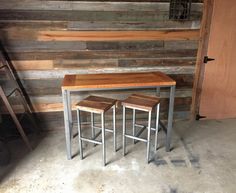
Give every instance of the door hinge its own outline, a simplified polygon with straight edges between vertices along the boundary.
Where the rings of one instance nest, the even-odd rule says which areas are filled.
[[[208,61],[212,61],[216,59],[210,58],[207,56],[204,57],[204,61],[205,65]]]
[[[197,114],[195,119],[198,121],[199,120],[203,118],[206,118],[206,116],[202,116],[199,114]]]

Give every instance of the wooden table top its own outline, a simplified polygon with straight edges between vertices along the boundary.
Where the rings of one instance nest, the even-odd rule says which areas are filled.
[[[142,87],[151,86],[169,86],[176,85],[176,82],[168,76],[161,72],[140,72],[138,73],[115,73],[93,74],[83,74],[69,75],[65,75],[62,85],[62,89],[74,90],[85,89],[98,89],[102,88],[107,89],[117,88]]]

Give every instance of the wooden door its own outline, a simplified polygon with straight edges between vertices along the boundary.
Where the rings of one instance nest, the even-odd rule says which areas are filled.
[[[205,66],[205,70],[203,82],[202,89],[200,104],[199,114],[208,118],[206,119],[213,119],[232,118],[236,117],[236,0],[215,0],[213,10],[208,48],[208,56],[215,59],[215,61],[208,62]]]

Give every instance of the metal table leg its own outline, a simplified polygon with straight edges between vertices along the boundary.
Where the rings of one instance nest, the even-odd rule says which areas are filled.
[[[173,118],[174,105],[175,91],[175,85],[173,86],[171,86],[170,89],[169,107],[168,118],[167,132],[166,143],[166,150],[167,152],[170,151],[171,135],[172,130]]]
[[[63,103],[64,111],[64,118],[65,130],[66,146],[67,154],[67,158],[69,161],[72,157],[71,152],[71,122],[70,123],[71,118],[70,117],[71,113],[69,113],[70,109],[70,107],[68,99],[68,91],[66,90],[62,90]]]

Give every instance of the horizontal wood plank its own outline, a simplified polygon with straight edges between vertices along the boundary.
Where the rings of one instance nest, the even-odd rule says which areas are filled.
[[[126,59],[92,59],[86,60],[88,59],[63,60],[65,59],[57,60],[15,60],[11,61],[17,71],[26,71],[31,70],[29,71],[46,70],[51,70],[56,69],[54,70],[67,69],[87,69],[110,68],[114,68],[121,67],[119,68],[141,67],[145,68],[152,67],[168,68],[169,67],[179,67],[190,66],[194,67],[196,59],[195,57],[182,57],[180,58],[154,58]]]
[[[118,30],[149,30],[172,29],[200,29],[200,21],[201,20],[197,19],[181,22],[167,19],[165,20],[157,21],[153,22],[127,21],[95,21],[97,22],[91,21],[56,21],[28,20],[0,20],[0,29],[8,31],[15,29],[13,28],[18,28],[18,30],[23,30],[27,28],[29,29],[46,30],[68,30],[93,31],[97,31],[101,30],[105,31]]]
[[[165,2],[160,3],[160,2],[155,3],[155,2],[150,3],[148,2],[121,2],[123,1],[117,2],[102,2],[94,1],[96,2],[82,1],[34,1],[22,0],[19,4],[18,1],[14,0],[6,1],[8,0],[2,0],[1,4],[0,5],[0,10],[51,10],[61,10],[61,11],[65,10],[88,11],[143,11],[168,11],[169,9],[169,3]],[[201,11],[202,9],[202,4],[200,3],[193,3],[191,7],[193,11]]]
[[[26,91],[30,96],[34,96],[53,95],[61,95],[61,92],[62,78],[57,78],[59,79],[25,79],[21,80],[23,85],[26,90]],[[173,74],[172,75],[168,75],[173,78],[176,82],[177,89],[190,88],[192,88],[193,82],[193,74],[176,74],[178,75]],[[9,90],[10,89],[11,91],[12,85],[8,85],[11,83],[4,81],[0,80],[1,85],[5,88]],[[106,91],[101,91],[104,92]]]
[[[166,58],[187,57],[196,57],[197,51],[196,49],[189,49],[175,50],[171,49],[173,50],[158,50],[134,51],[136,50],[130,51],[75,51],[53,52],[16,52],[9,52],[8,54],[12,61],[13,60],[38,60],[71,59],[117,59],[146,58]]]
[[[164,30],[160,31],[42,31],[38,32],[37,39],[41,41],[124,41],[151,40],[198,40],[199,36],[199,30]]]

